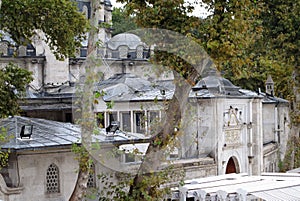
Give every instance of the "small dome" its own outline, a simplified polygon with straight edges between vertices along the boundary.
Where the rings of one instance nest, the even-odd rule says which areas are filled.
[[[217,75],[215,71],[211,71],[208,76],[207,76],[202,79],[193,87],[193,91],[199,91],[197,90],[207,89],[211,91],[211,92],[215,92],[223,94],[237,95],[240,94],[239,91],[240,87],[238,87],[234,85],[227,79]]]
[[[109,0],[104,0],[105,7],[106,6],[112,6],[111,1]]]
[[[121,33],[111,38],[107,43],[107,47],[112,50],[116,50],[121,46],[128,46],[130,50],[131,49],[136,49],[138,46],[143,45],[143,46],[145,45],[137,35],[129,33]]]

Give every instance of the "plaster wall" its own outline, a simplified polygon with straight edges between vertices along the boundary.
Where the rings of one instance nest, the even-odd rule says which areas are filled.
[[[264,104],[263,107],[263,143],[267,143],[272,141],[276,141],[277,137],[275,135],[275,104]]]
[[[24,186],[21,196],[16,200],[30,201],[34,200],[45,201],[53,200],[58,201],[68,200],[74,188],[76,182],[77,176],[76,171],[78,167],[78,164],[76,160],[74,160],[74,154],[68,150],[67,152],[58,150],[53,153],[37,153],[35,152],[23,155],[21,154],[17,156],[20,181],[19,180],[20,186]],[[46,194],[46,175],[48,167],[52,163],[56,164],[59,169],[60,185],[60,193]]]
[[[278,162],[278,149],[275,150],[267,154],[263,157],[263,172],[277,172],[279,171]]]

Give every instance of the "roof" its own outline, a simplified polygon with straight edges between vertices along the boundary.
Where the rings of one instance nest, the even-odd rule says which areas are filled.
[[[19,150],[34,150],[45,149],[53,147],[60,147],[69,146],[75,143],[81,144],[81,131],[80,126],[69,123],[58,122],[49,120],[16,116],[10,118],[2,119],[0,122],[0,128],[5,128],[10,140],[7,142],[2,143],[1,147],[2,149]],[[148,138],[142,134],[134,133],[130,133],[124,132],[120,130],[113,134],[107,134],[105,130],[99,128],[97,134],[93,135],[93,141],[98,142],[104,144],[126,144],[138,142],[146,142]],[[32,125],[33,127],[31,138],[25,138],[21,139],[20,135],[21,129],[23,125]]]
[[[112,50],[116,50],[120,47],[118,46],[128,46],[130,50],[131,49],[134,50],[139,46],[146,46],[137,35],[130,33],[120,33],[122,34],[118,34],[110,39],[107,43],[107,47],[111,49]]]
[[[264,96],[263,97],[263,104],[280,104],[278,103],[285,104],[289,104],[289,101],[286,100],[282,98],[266,94],[266,93],[261,92],[260,95]]]
[[[256,199],[259,198],[266,200],[286,201],[289,200],[300,200],[300,174],[278,173],[264,173],[260,176],[249,176],[246,174],[229,174],[211,177],[188,180],[185,181],[185,185],[176,189],[173,189],[173,197],[189,197],[187,198],[195,197],[201,200],[205,197],[209,199],[213,197],[216,198],[217,196],[220,200],[224,200],[229,197],[232,198],[229,200],[237,200],[242,197],[243,198],[238,200],[246,200],[246,198]]]
[[[268,75],[266,82],[266,84],[274,84],[274,80],[273,82],[271,75]]]
[[[137,101],[156,100],[160,100],[171,99],[175,90],[165,83],[162,85],[157,84],[141,78],[135,75],[127,73],[122,73],[120,74],[116,74],[108,79],[101,82],[97,84],[97,90],[101,91],[105,91],[105,95],[103,97],[103,101],[116,101],[114,102],[123,101]]]
[[[48,120],[15,116],[14,117],[1,120],[0,125],[6,129],[8,137],[10,135],[10,141],[2,145],[2,149],[10,149],[17,150],[26,149],[33,150],[40,149],[46,147],[53,147],[71,145],[71,144],[80,142],[80,129],[78,126],[68,123],[57,122]],[[30,139],[26,138],[20,139],[20,133],[22,125],[33,125],[32,135]]]
[[[209,71],[207,76],[203,78],[193,87],[191,92],[190,93],[190,97],[197,98],[215,98],[219,97],[226,98],[261,98],[263,97],[254,92],[248,90],[242,89],[239,87],[232,84],[232,82],[225,78],[217,74],[218,73],[214,70],[210,70],[212,71]]]

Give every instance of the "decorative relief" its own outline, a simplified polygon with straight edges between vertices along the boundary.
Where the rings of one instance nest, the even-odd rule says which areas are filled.
[[[241,130],[239,129],[231,129],[229,130],[225,130],[225,142],[227,145],[234,144],[240,144],[241,142]]]
[[[225,141],[226,145],[232,145],[241,144],[241,133],[243,124],[242,115],[242,111],[237,108],[230,106],[228,110],[225,112],[224,113],[223,117],[224,125]]]
[[[223,116],[224,126],[225,127],[240,127],[240,126],[242,123],[242,111],[237,108],[233,108],[231,105],[229,109],[227,110],[229,111],[224,112]]]

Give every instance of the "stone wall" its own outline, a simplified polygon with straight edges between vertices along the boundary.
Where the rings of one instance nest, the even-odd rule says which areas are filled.
[[[18,187],[23,187],[22,193],[19,195],[14,195],[17,197],[13,200],[19,200],[28,201],[37,200],[42,201],[57,200],[55,201],[62,200],[60,201],[68,200],[72,192],[76,182],[77,176],[76,171],[78,167],[78,164],[76,160],[74,160],[74,154],[68,148],[67,150],[53,149],[53,150],[29,152],[18,153],[15,158],[14,164],[15,170],[10,170],[18,173],[13,176],[17,176],[15,185],[18,185]],[[55,164],[58,168],[59,174],[59,193],[47,193],[47,180],[46,178],[48,169],[51,164]]]

